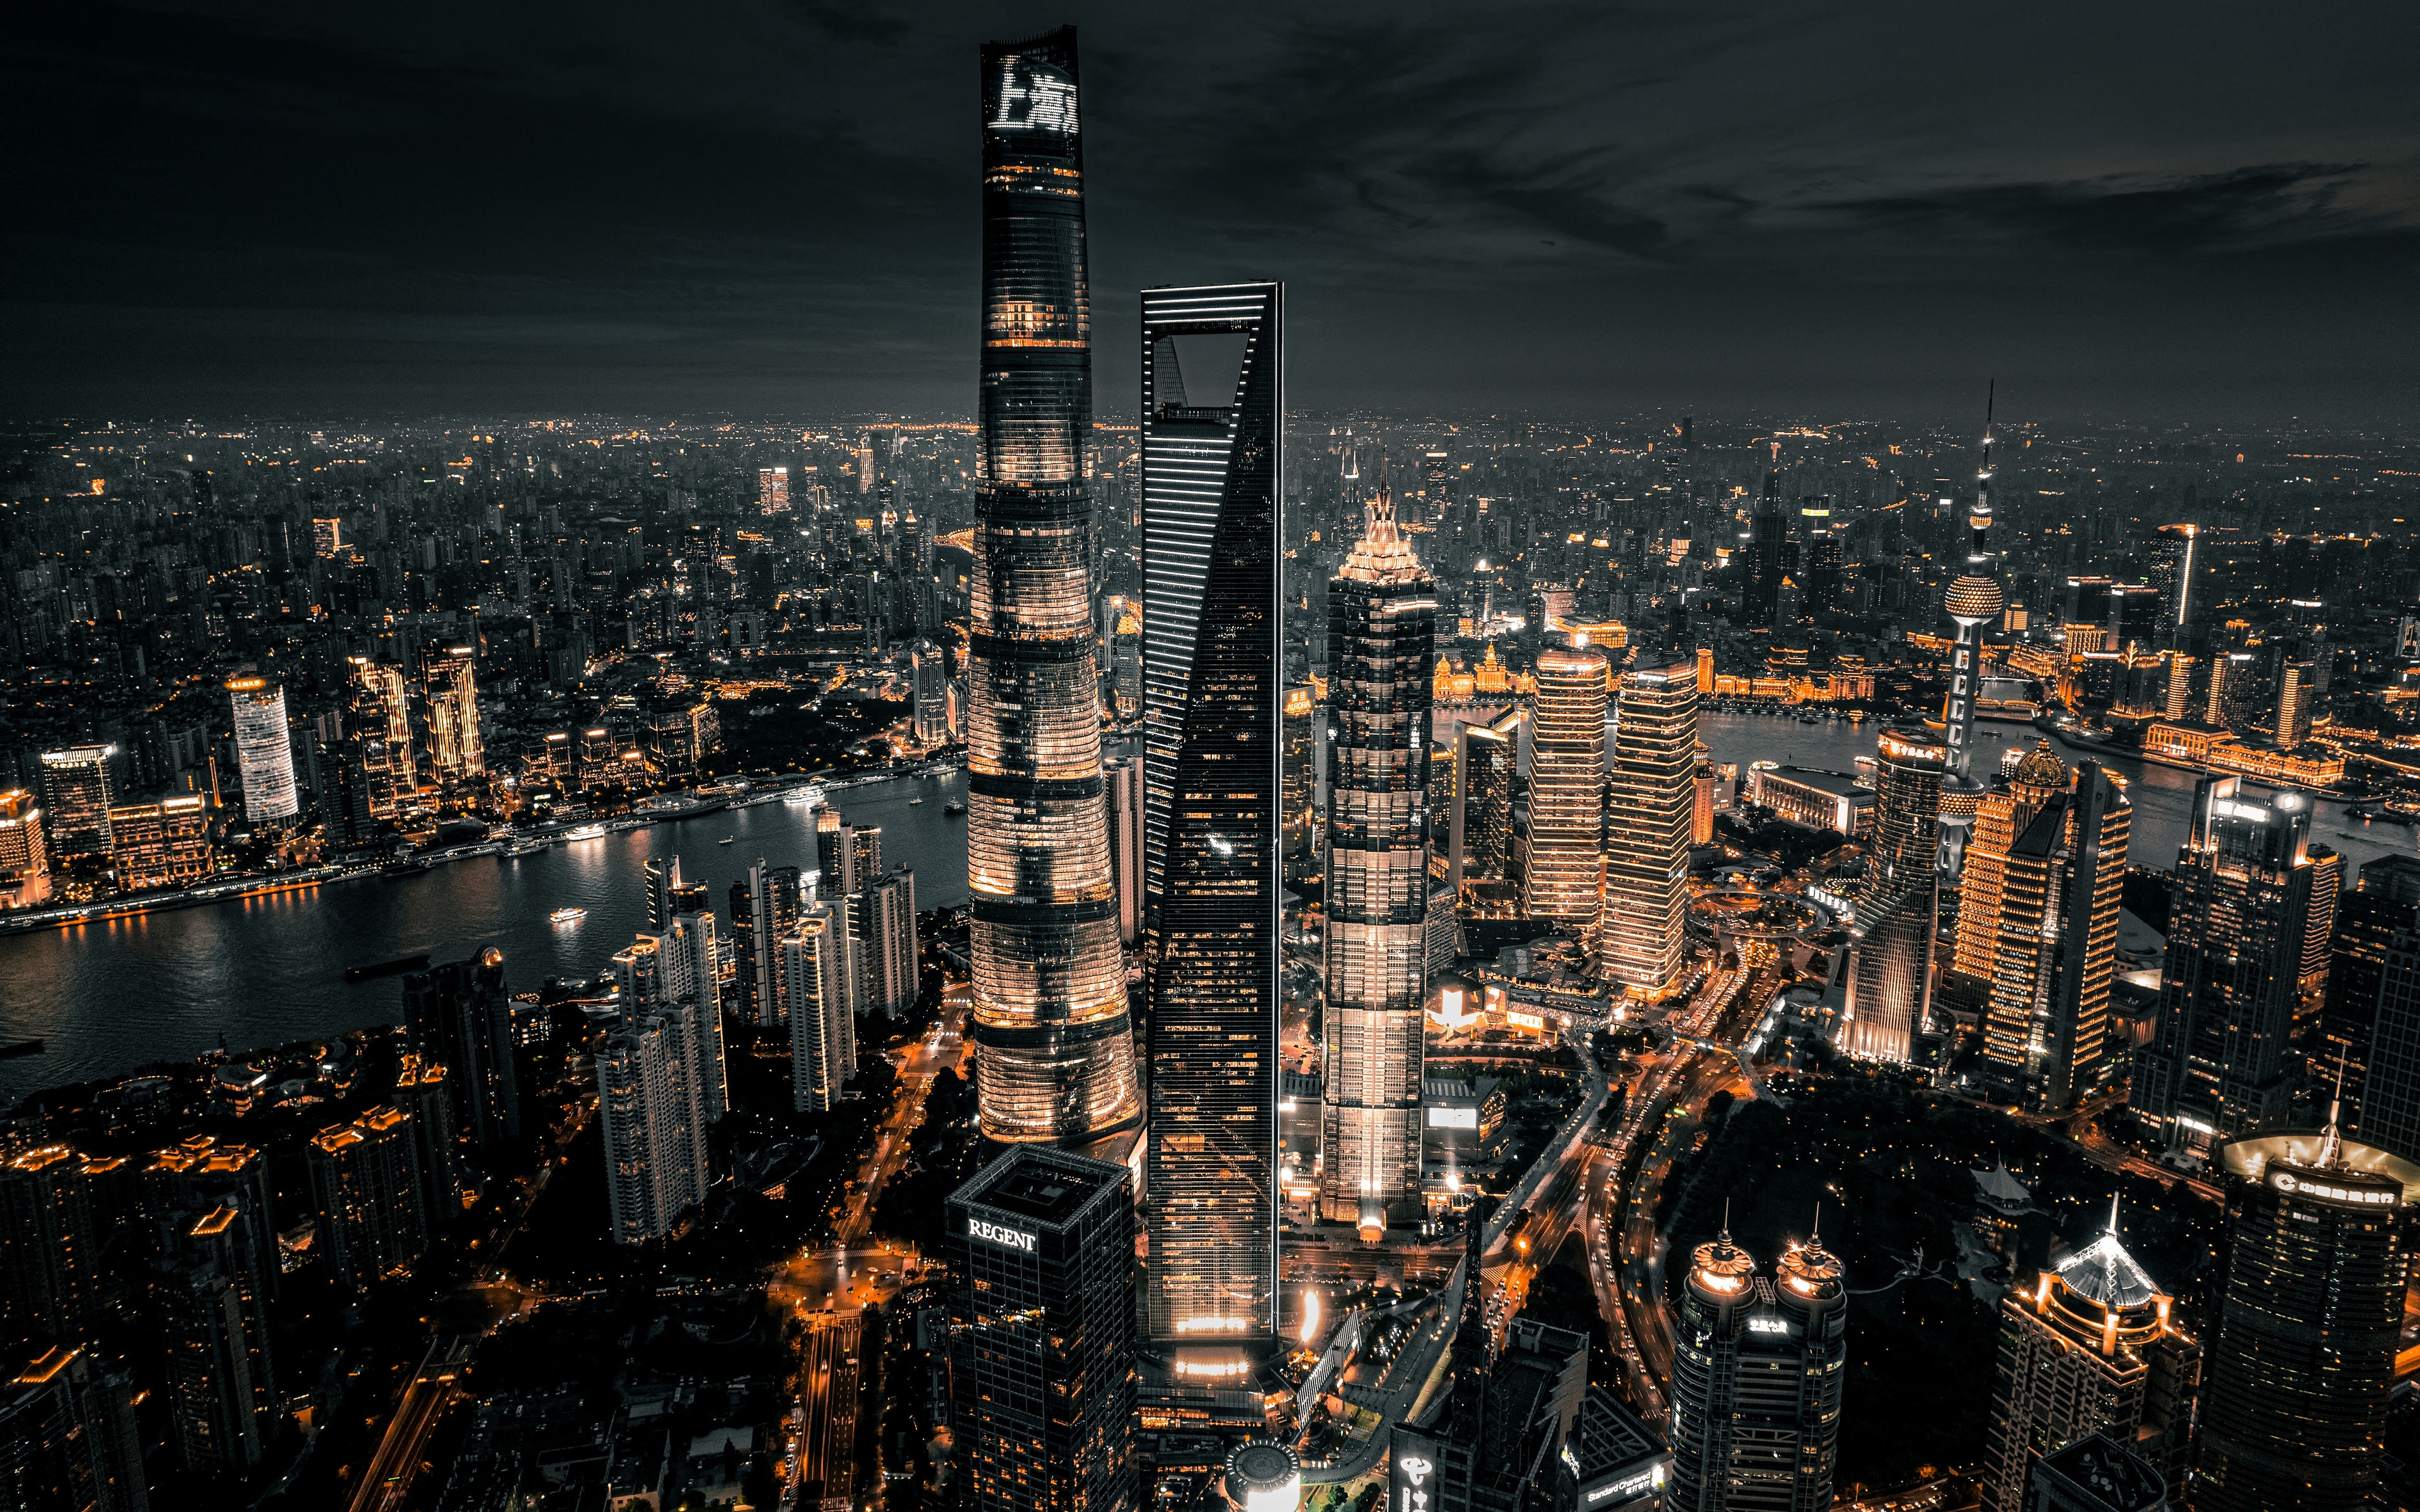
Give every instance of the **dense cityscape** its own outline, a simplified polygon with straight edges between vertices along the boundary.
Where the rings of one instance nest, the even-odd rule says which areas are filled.
[[[1924,415],[1354,408],[1290,381],[1285,281],[1094,286],[1075,28],[981,49],[980,301],[972,406],[946,411],[48,418],[0,429],[0,1512],[347,1507],[358,1512],[2240,1512],[2420,1505],[2420,446],[2383,426],[2052,419],[1985,370]],[[1095,386],[1096,317],[1116,305],[1137,381]]]

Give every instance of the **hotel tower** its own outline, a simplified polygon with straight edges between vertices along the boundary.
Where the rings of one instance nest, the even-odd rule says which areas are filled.
[[[1420,1211],[1420,1107],[1431,711],[1436,604],[1434,581],[1396,527],[1393,501],[1383,486],[1369,506],[1365,532],[1329,584],[1328,663],[1331,677],[1326,731],[1330,789],[1326,829],[1325,1067],[1320,1208],[1326,1220],[1382,1232],[1389,1222],[1416,1222]]]
[[[1091,509],[1083,466],[1093,410],[1076,32],[1068,27],[1030,41],[988,44],[982,51],[982,315],[974,587],[968,677],[970,697],[968,852],[979,1098],[984,1133],[995,1141],[1081,1143],[1133,1126],[1140,1116],[1103,797],[1093,592]]]

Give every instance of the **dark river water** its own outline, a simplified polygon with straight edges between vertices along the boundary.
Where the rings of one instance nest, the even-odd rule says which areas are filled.
[[[813,869],[814,810],[775,802],[556,847],[525,858],[471,857],[409,879],[365,878],[284,896],[226,902],[110,923],[0,937],[0,1042],[42,1038],[46,1053],[0,1061],[0,1109],[42,1088],[121,1073],[148,1061],[192,1057],[222,1043],[238,1051],[398,1020],[401,984],[392,977],[348,984],[344,968],[424,952],[442,962],[499,947],[514,991],[534,989],[548,977],[596,977],[645,923],[644,864],[660,851],[680,855],[686,880],[709,882],[717,914],[727,916],[727,889],[755,859]],[[964,773],[837,790],[826,800],[853,825],[882,826],[884,865],[914,869],[920,909],[963,903],[967,895],[964,819],[943,814],[945,801],[964,797]],[[588,910],[583,920],[557,927],[548,915],[568,905]]]
[[[1781,764],[1853,772],[1854,757],[1873,755],[1879,726],[1876,721],[1802,724],[1795,719],[1749,715],[1709,714],[1700,716],[1700,736],[1716,763],[1738,763],[1744,770],[1754,760],[1770,759]],[[2195,773],[2083,750],[2053,738],[2053,749],[2069,764],[2094,759],[2128,780],[2133,811],[2129,859],[2162,870],[2172,866],[2188,829]],[[2348,886],[2361,862],[2390,852],[2412,853],[2420,849],[2420,833],[2410,827],[2350,819],[2344,803],[2318,801],[2311,837],[2345,856]],[[1987,722],[1978,725],[1977,770],[1997,771],[2000,752],[2012,743],[2029,749],[2041,735],[2028,726]]]
[[[0,937],[0,1042],[42,1038],[45,1054],[0,1061],[0,1108],[41,1088],[121,1073],[147,1061],[192,1057],[221,1044],[239,1051],[397,1020],[401,988],[395,977],[348,984],[343,968],[426,951],[438,960],[461,958],[492,944],[504,951],[512,987],[531,990],[548,977],[595,977],[644,923],[644,863],[661,850],[681,855],[687,878],[710,882],[718,914],[727,911],[726,889],[754,859],[814,867],[814,810],[776,802],[611,836],[520,859],[470,858],[411,879],[368,878],[287,896],[229,902],[116,922]],[[837,791],[829,801],[853,824],[882,825],[885,864],[914,868],[921,909],[962,903],[967,896],[964,820],[944,815],[943,803],[965,793],[961,772]],[[1757,715],[1703,715],[1699,733],[1717,762],[1774,761],[1846,771],[1873,749],[1878,725],[1812,724]],[[2115,758],[2108,761],[2133,785],[2132,858],[2157,868],[2171,865],[2188,825],[2192,774]],[[2313,836],[2346,855],[2348,879],[2363,859],[2420,847],[2414,829],[2349,821],[2343,804],[2320,802]],[[2004,744],[2038,738],[2026,727],[1989,725],[1978,761],[1994,764]],[[556,927],[547,916],[565,905],[587,909],[581,922]],[[2089,753],[2056,747],[2070,764]]]

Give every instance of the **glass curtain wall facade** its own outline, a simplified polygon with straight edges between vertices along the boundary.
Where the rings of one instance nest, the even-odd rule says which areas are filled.
[[[1146,1310],[1150,1335],[1170,1343],[1261,1345],[1276,1331],[1281,762],[1280,567],[1278,541],[1283,408],[1282,285],[1148,289],[1141,295],[1145,641],[1147,953],[1151,962],[1152,1111],[1146,1171],[1151,1263]],[[1224,358],[1241,348],[1233,389],[1197,368],[1189,393],[1178,353],[1187,347]]]
[[[1678,663],[1622,673],[1610,771],[1605,917],[1599,953],[1606,973],[1639,994],[1660,995],[1680,973],[1683,942],[1683,929],[1696,790],[1698,694],[1692,664]]]
[[[982,50],[982,365],[975,505],[977,551],[969,663],[969,862],[979,1097],[984,1133],[997,1141],[1088,1141],[1134,1125],[1141,1115],[1110,871],[1099,727],[1091,505],[1084,469],[1092,421],[1090,332],[1076,31],[1065,28],[1030,41],[988,44]]]
[[[1592,943],[1603,906],[1605,866],[1603,836],[1608,664],[1604,653],[1583,643],[1543,649],[1536,662],[1536,712],[1530,776],[1524,912],[1529,917],[1564,923]]]
[[[1321,1196],[1322,1217],[1370,1230],[1417,1221],[1420,1211],[1420,1104],[1428,888],[1429,787],[1436,600],[1434,581],[1396,527],[1393,501],[1383,489],[1369,506],[1366,532],[1328,587],[1329,795],[1326,839],[1325,1061]]]
[[[2004,1094],[2034,1110],[2068,1110],[2111,1070],[2109,1003],[2115,973],[2118,927],[2132,818],[2131,799],[2097,764],[2086,762],[2078,766],[2074,794],[2052,795],[2011,845],[2001,869],[1997,901],[1999,923],[1990,1006],[1984,1021],[1983,1075]]]
[[[1885,731],[1878,739],[1874,816],[1863,892],[1852,925],[1853,944],[1845,964],[1846,993],[1836,1044],[1855,1057],[1902,1064],[1910,1061],[1929,1013],[1938,874],[1935,870],[1943,786],[1950,763],[1947,744],[1918,725]]]
[[[246,821],[256,825],[271,824],[294,818],[300,811],[283,687],[257,676],[241,676],[227,682]]]

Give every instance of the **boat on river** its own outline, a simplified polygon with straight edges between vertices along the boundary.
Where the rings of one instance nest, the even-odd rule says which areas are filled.
[[[551,922],[559,925],[576,922],[585,918],[586,909],[581,907],[569,906],[552,911],[549,916]]]

